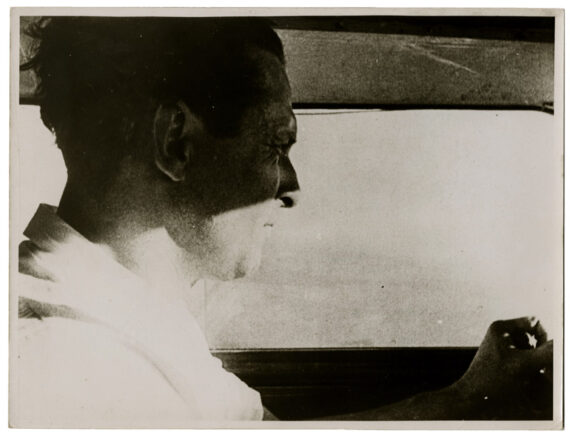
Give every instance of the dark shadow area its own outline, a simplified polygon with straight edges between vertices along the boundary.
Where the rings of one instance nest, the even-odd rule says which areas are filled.
[[[382,348],[360,349],[311,349],[218,351],[213,354],[222,360],[226,369],[234,373],[250,386],[260,392],[264,405],[281,420],[306,420],[360,411],[394,403],[419,393],[442,388],[451,384],[460,378],[469,366],[477,350],[473,347],[459,348]],[[550,409],[549,413],[530,416],[528,410],[520,413],[513,410],[511,420],[541,420],[552,419],[552,389],[536,388],[532,401],[543,408]],[[506,402],[505,410],[510,406]],[[464,419],[476,419],[471,416]]]
[[[488,16],[297,16],[271,17],[277,28],[296,30],[342,31],[350,32],[432,36],[506,40],[536,42],[554,42],[554,17],[522,17]]]

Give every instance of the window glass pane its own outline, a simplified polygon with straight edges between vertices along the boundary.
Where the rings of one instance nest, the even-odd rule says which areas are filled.
[[[302,195],[298,208],[283,211],[265,252],[263,267],[254,277],[212,286],[207,294],[207,332],[212,345],[219,348],[397,346],[478,346],[490,321],[536,314],[552,332],[561,307],[562,193],[562,151],[555,141],[554,116],[532,111],[472,111],[424,110],[420,111],[364,112],[298,111],[299,141],[291,153],[301,183]]]

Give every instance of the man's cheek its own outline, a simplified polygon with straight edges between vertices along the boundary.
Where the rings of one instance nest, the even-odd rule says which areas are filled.
[[[252,187],[252,192],[256,192],[256,203],[264,202],[268,200],[275,199],[277,194],[280,178],[278,165],[272,165],[265,168],[255,176],[255,181]]]
[[[203,180],[197,185],[208,189],[203,189],[201,196],[203,200],[211,205],[210,208],[214,214],[255,205],[276,198],[279,185],[279,169],[277,164],[273,165],[269,165],[245,168],[240,171],[235,171],[239,168],[226,168],[226,171],[220,171],[215,179],[211,177],[207,180]]]
[[[268,200],[274,198],[279,182],[279,173],[278,164],[255,162],[252,165],[252,160],[247,160],[248,164],[244,164],[239,167],[236,165],[222,177],[224,178],[223,184],[233,195],[234,199],[239,199],[241,206],[247,206]]]

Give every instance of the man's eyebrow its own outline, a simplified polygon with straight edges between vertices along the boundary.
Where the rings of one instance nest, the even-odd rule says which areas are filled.
[[[295,130],[291,130],[288,132],[288,136],[287,145],[290,146],[294,145],[297,141],[297,135],[296,128]]]
[[[292,113],[292,116],[287,122],[282,124],[276,131],[274,135],[274,141],[279,142],[283,144],[290,146],[297,142],[297,126],[296,119]]]
[[[291,146],[297,142],[297,137],[296,133],[291,131],[286,131],[288,132],[281,132],[277,134],[273,137],[273,142],[276,144]]]
[[[289,145],[294,145],[297,141],[297,131],[298,133],[297,119],[292,109],[290,115],[291,116],[289,124],[290,124],[290,140]]]
[[[295,130],[295,133],[291,135],[291,137],[289,145],[292,145],[296,143],[297,141],[297,133]]]

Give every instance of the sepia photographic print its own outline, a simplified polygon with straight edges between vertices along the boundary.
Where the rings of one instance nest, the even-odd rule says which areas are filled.
[[[11,18],[10,183],[10,319],[9,426],[15,428],[170,428],[561,429],[563,425],[563,10],[536,9],[345,9],[13,8]]]

